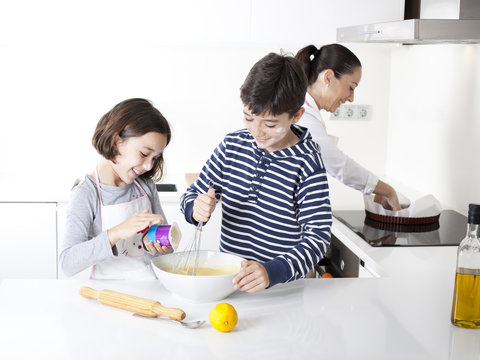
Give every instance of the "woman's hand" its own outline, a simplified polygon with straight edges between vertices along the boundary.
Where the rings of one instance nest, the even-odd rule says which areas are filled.
[[[195,221],[200,222],[205,222],[209,219],[215,208],[216,204],[215,191],[211,187],[206,194],[202,194],[198,195],[194,201],[193,212],[192,216]]]
[[[374,198],[374,202],[381,204],[385,209],[395,211],[402,210],[401,206],[399,202],[397,194],[393,187],[384,182],[379,180],[373,192],[375,194]]]
[[[122,239],[126,239],[135,234],[153,225],[158,224],[164,221],[164,219],[161,215],[155,214],[151,214],[147,208],[143,212],[137,213],[129,217],[123,222],[113,227],[107,231],[108,237],[112,247],[119,241]]]
[[[384,209],[389,210],[395,210],[393,211],[401,210],[400,204],[399,203],[395,193],[395,196],[390,197],[379,195],[375,195],[374,198],[374,202],[381,204]]]
[[[249,293],[253,293],[261,290],[266,288],[270,285],[268,274],[265,268],[261,263],[254,261],[243,261],[239,273],[234,277],[233,282],[233,288],[237,290],[245,291]]]

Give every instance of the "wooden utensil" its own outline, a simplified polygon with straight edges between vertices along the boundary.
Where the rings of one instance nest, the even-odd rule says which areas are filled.
[[[85,286],[80,288],[79,293],[82,297],[99,300],[103,304],[119,308],[141,314],[150,317],[165,316],[172,320],[182,321],[186,315],[184,311],[178,308],[169,308],[162,306],[160,302],[130,295],[104,289],[100,291]]]

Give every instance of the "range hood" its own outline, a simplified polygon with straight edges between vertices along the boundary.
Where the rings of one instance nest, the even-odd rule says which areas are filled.
[[[448,43],[480,43],[480,0],[405,0],[405,20],[337,28],[337,42],[363,42],[386,43],[421,44]]]

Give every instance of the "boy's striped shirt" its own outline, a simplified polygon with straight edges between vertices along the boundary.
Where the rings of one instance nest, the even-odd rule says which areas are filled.
[[[330,242],[331,216],[327,178],[317,145],[313,142],[307,129],[292,124],[291,128],[300,139],[297,145],[270,153],[258,148],[251,134],[245,129],[228,134],[215,150],[202,169],[199,179],[188,188],[181,201],[182,210],[187,220],[192,223],[193,203],[198,194],[207,192],[210,184],[215,188],[216,197],[222,199],[222,222],[220,251],[236,254],[246,259],[262,262],[269,274],[270,286],[302,277],[319,262],[325,253]]]

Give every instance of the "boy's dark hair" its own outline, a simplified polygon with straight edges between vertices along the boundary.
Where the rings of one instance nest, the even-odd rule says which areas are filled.
[[[307,80],[305,75],[299,62],[294,57],[270,53],[257,62],[252,68],[246,78],[244,83],[241,87],[241,99],[244,105],[247,106],[252,113],[258,115],[268,113],[275,116],[280,114],[287,113],[292,117],[301,107],[304,103],[307,90]]]
[[[171,132],[170,127],[167,121],[164,117],[148,100],[140,98],[133,98],[121,102],[115,106],[101,118],[97,125],[91,142],[99,154],[115,163],[115,159],[118,154],[118,150],[116,144],[116,134],[123,140],[133,137],[139,137],[150,132],[159,132],[167,137],[167,146],[171,138]],[[163,175],[164,160],[162,152],[154,162],[151,170],[141,175],[140,178],[151,179],[157,182]]]

